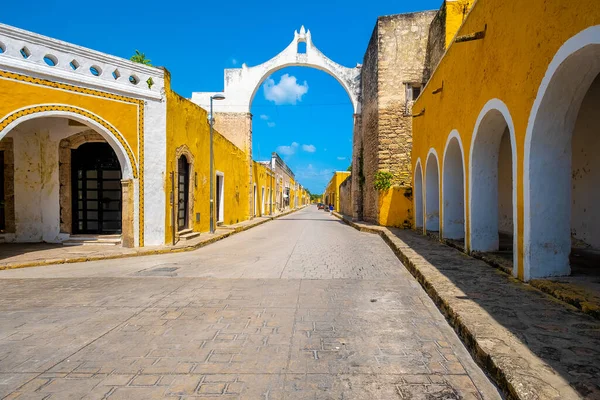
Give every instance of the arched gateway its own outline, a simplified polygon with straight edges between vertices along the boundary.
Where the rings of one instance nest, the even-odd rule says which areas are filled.
[[[224,91],[225,99],[214,105],[215,112],[240,113],[249,113],[252,101],[256,92],[265,79],[275,72],[286,67],[299,66],[314,68],[326,72],[336,79],[346,90],[352,103],[355,115],[360,113],[360,84],[361,68],[360,64],[353,68],[348,68],[336,63],[324,55],[312,42],[311,33],[302,26],[300,32],[295,31],[293,40],[284,50],[271,59],[257,66],[249,67],[243,64],[241,68],[225,69]],[[216,93],[210,92],[193,92],[192,101],[208,110],[211,96]],[[300,49],[303,42],[306,46],[304,52]]]
[[[293,40],[284,50],[269,60],[257,66],[249,67],[243,64],[241,68],[226,69],[224,75],[224,91],[225,99],[213,104],[215,127],[219,132],[247,154],[248,158],[249,182],[248,188],[249,194],[248,217],[253,216],[252,155],[252,116],[250,112],[252,101],[260,85],[273,73],[286,67],[298,66],[314,68],[326,72],[337,80],[347,92],[351,101],[354,113],[355,131],[357,118],[361,111],[361,68],[360,64],[353,68],[348,68],[336,63],[327,57],[313,44],[310,31],[302,26],[299,32],[295,31]],[[210,112],[210,99],[216,92],[193,92],[191,100],[195,103]]]

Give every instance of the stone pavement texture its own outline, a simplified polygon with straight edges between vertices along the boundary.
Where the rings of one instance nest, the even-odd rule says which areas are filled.
[[[133,257],[145,255],[153,255],[194,250],[228,237],[233,234],[241,232],[282,216],[289,214],[298,210],[288,210],[280,213],[276,213],[272,216],[258,217],[232,225],[219,226],[214,234],[204,233],[193,239],[185,241],[178,241],[175,245],[149,246],[138,248],[126,248],[119,246],[96,245],[66,246],[59,244],[35,243],[0,243],[0,270],[37,266],[79,262]]]
[[[218,399],[499,399],[498,391],[484,375],[429,297],[380,237],[352,229],[334,217],[311,207],[193,252],[0,271],[0,397],[32,399],[119,399],[186,398]]]
[[[600,321],[581,311],[517,280],[480,260],[472,258],[453,248],[412,231],[374,226],[350,221],[347,217],[339,216],[358,229],[380,234],[435,301],[480,363],[486,369],[508,397],[523,399],[575,399],[579,398],[600,399]]]

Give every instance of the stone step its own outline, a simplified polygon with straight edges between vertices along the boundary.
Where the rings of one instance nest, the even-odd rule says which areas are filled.
[[[121,235],[71,235],[68,240],[61,242],[65,246],[95,245],[106,246],[115,246],[121,244]]]
[[[200,236],[200,232],[193,232],[192,229],[185,229],[187,230],[183,230],[178,233],[179,239],[185,241],[193,239]]]

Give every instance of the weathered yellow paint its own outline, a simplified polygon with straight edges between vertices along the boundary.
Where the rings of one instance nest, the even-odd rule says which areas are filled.
[[[488,101],[495,98],[505,103],[512,117],[515,130],[517,162],[517,226],[518,240],[517,253],[519,278],[523,279],[523,253],[524,200],[523,196],[524,142],[529,116],[541,82],[551,61],[561,46],[569,39],[588,27],[600,24],[600,8],[597,0],[555,0],[551,1],[539,0],[517,1],[477,0],[457,34],[464,35],[483,30],[487,23],[486,37],[482,40],[452,44],[415,104],[415,109],[425,109],[425,115],[413,119],[413,143],[412,158],[413,172],[418,158],[422,160],[424,172],[427,154],[430,148],[435,148],[440,159],[440,171],[443,171],[443,152],[448,135],[455,128],[460,134],[465,156],[465,180],[469,179],[469,157],[473,132],[479,113]],[[466,219],[467,233],[466,243],[469,243],[469,208],[467,207]],[[437,95],[431,92],[443,85],[443,91]],[[470,201],[467,184],[466,202]]]
[[[352,172],[346,171],[336,171],[331,179],[328,184],[323,195],[323,200],[327,206],[333,201],[334,210],[339,212],[340,208],[340,192],[339,188],[342,182],[350,176]]]
[[[385,226],[402,227],[407,228],[412,225],[412,217],[411,213],[412,207],[412,199],[410,190],[404,187],[394,186],[389,189],[390,190],[379,192],[379,217],[378,224]]]
[[[448,48],[455,37],[460,27],[466,18],[471,7],[475,0],[446,0],[443,6],[445,11],[445,48]]]
[[[165,192],[167,196],[165,223],[165,239],[167,244],[171,242],[172,229],[170,200],[171,188],[170,173],[176,170],[176,149],[186,144],[194,159],[193,169],[190,173],[190,184],[194,185],[193,192],[194,200],[191,227],[194,231],[201,232],[209,231],[210,227],[210,167],[209,163],[210,139],[208,116],[205,110],[174,92],[170,88],[170,74],[165,70],[165,87],[167,102],[167,130],[166,134],[167,150],[167,175],[165,179]],[[250,181],[247,155],[215,130],[213,147],[214,151],[214,170],[224,173],[224,225],[234,224],[248,219],[249,191],[248,185]],[[200,221],[196,217],[196,213],[200,213]]]

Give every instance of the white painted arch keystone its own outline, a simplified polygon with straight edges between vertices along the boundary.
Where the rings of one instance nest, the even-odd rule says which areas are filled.
[[[284,50],[269,60],[257,66],[249,67],[243,64],[241,68],[225,69],[224,90],[225,99],[215,103],[213,107],[215,112],[244,113],[249,113],[252,101],[259,87],[270,75],[279,70],[287,67],[296,66],[308,67],[324,71],[336,79],[347,92],[352,103],[355,114],[360,114],[360,90],[361,68],[360,64],[353,68],[348,68],[334,62],[319,51],[312,41],[311,33],[302,26],[299,32],[294,31],[294,38]],[[210,97],[217,92],[193,92],[191,100],[208,111],[210,107]],[[306,53],[298,52],[298,43],[306,43]]]

